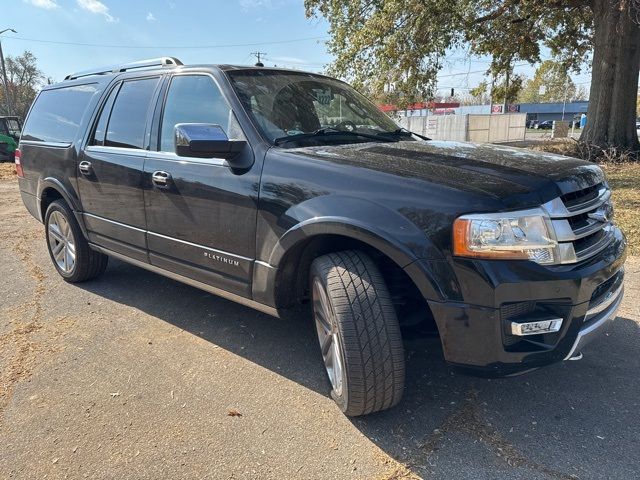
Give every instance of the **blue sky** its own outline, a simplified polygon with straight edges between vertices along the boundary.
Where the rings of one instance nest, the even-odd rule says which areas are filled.
[[[267,52],[264,63],[269,66],[275,65],[319,72],[332,60],[325,47],[328,25],[323,19],[306,18],[302,0],[0,0],[12,14],[0,21],[0,30],[13,27],[18,33],[4,33],[2,43],[5,54],[17,55],[26,50],[33,51],[44,74],[57,81],[62,80],[66,74],[93,67],[167,55],[177,57],[185,63],[218,63],[251,64],[256,61],[251,52]],[[475,86],[484,79],[488,59],[467,59],[463,52],[452,52],[438,82],[442,95],[454,86],[459,91]],[[515,71],[532,77],[534,68],[522,65]],[[589,74],[573,78],[577,82],[589,81]]]
[[[267,52],[265,64],[293,67],[319,72],[331,59],[326,50],[327,25],[324,21],[306,18],[302,0],[30,0],[1,0],[2,4],[11,2],[11,17],[0,20],[0,30],[14,27],[18,34],[5,33],[1,39],[5,55],[17,55],[28,49],[36,55],[40,67],[46,75],[60,81],[70,72],[101,65],[107,65],[160,56],[176,56],[185,63],[224,63],[247,64],[256,62],[250,53],[257,51]],[[112,47],[72,45],[46,42],[66,42],[105,45]],[[213,46],[239,44],[244,46],[212,48]],[[181,48],[194,46],[211,48]]]

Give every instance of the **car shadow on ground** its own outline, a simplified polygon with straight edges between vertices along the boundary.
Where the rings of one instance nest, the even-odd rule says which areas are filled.
[[[640,353],[638,324],[630,319],[616,318],[605,336],[584,349],[585,358],[578,362],[566,362],[518,377],[503,379],[482,379],[461,374],[447,367],[437,338],[406,338],[407,378],[404,398],[400,405],[388,411],[352,419],[353,425],[388,454],[421,476],[440,478],[495,478],[499,477],[520,478],[601,478],[605,477],[632,478],[640,469],[640,458],[637,454],[640,425],[640,388],[637,381]],[[312,323],[307,310],[302,309],[287,319],[277,319],[180,283],[112,259],[104,277],[78,286],[98,295],[136,308],[180,328],[323,395],[328,395],[329,384],[324,371]]]

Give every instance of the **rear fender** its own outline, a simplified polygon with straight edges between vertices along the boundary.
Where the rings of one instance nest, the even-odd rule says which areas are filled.
[[[47,190],[50,189],[54,189],[71,208],[82,231],[85,238],[87,238],[87,234],[82,215],[82,210],[78,200],[58,179],[51,177],[47,177],[38,181],[38,200],[41,213],[41,221],[44,222],[44,217],[46,212],[42,211],[43,199]]]

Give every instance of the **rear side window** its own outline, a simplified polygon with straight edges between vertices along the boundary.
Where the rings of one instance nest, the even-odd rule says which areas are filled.
[[[109,117],[104,146],[144,149],[144,137],[148,112],[159,78],[125,81],[119,90]]]
[[[93,95],[97,89],[97,84],[87,84],[42,91],[38,97],[29,115],[22,138],[24,140],[62,143],[71,144],[77,135],[81,120]]]
[[[91,145],[104,145],[105,138],[112,107],[116,96],[121,85],[119,83],[110,93],[103,107],[91,141]]]

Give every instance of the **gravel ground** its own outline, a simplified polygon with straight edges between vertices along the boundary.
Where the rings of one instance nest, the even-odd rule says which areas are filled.
[[[328,387],[310,323],[303,312],[291,320],[277,320],[206,293],[113,260],[103,278],[80,285],[65,284],[54,271],[45,248],[42,226],[28,215],[21,204],[15,179],[0,180],[0,287],[0,478],[50,478],[373,479],[430,478],[483,479],[567,479],[636,478],[640,469],[639,305],[640,260],[629,258],[627,292],[623,307],[607,333],[585,349],[583,361],[559,364],[517,378],[493,380],[468,377],[449,370],[435,339],[407,339],[408,376],[404,402],[393,410],[349,421],[327,396]]]

